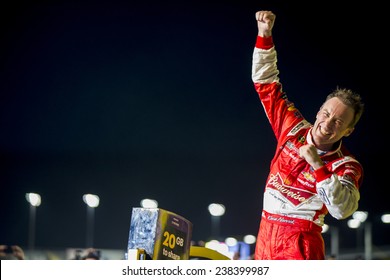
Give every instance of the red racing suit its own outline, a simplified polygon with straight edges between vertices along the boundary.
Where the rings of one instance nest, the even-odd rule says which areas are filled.
[[[359,190],[363,177],[363,169],[360,163],[353,157],[340,140],[336,149],[332,151],[317,151],[325,165],[315,171],[299,154],[299,148],[303,145],[313,143],[311,136],[312,125],[302,116],[300,112],[288,98],[279,81],[279,71],[277,67],[277,55],[272,37],[264,37],[257,36],[256,44],[253,52],[252,79],[277,141],[276,151],[270,165],[270,172],[266,182],[263,199],[263,208],[254,257],[256,259],[325,259],[324,241],[321,233],[325,215],[329,214],[337,219],[347,218],[357,210],[360,197]]]

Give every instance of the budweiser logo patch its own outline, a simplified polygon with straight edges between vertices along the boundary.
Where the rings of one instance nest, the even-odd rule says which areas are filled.
[[[316,194],[316,193],[312,192],[302,189],[297,188],[287,185],[284,184],[281,177],[279,173],[275,174],[271,174],[266,186],[267,188],[271,188],[276,190],[289,201],[295,206],[297,206],[305,202]]]

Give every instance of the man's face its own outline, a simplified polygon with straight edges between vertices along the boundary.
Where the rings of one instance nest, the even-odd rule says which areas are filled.
[[[353,132],[354,128],[350,126],[354,116],[354,112],[352,108],[345,105],[338,97],[333,97],[325,102],[318,112],[316,116],[316,120],[313,127],[312,132],[313,141],[318,149],[324,150],[328,150],[332,148],[333,144],[341,139],[343,137],[348,136]]]

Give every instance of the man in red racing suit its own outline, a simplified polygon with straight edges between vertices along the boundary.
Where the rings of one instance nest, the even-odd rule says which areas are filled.
[[[359,190],[363,176],[363,169],[361,165],[343,145],[341,138],[349,135],[353,130],[363,111],[363,104],[358,95],[348,90],[337,89],[333,95],[329,95],[317,114],[315,124],[310,124],[287,97],[278,79],[277,56],[271,33],[275,18],[271,11],[258,11],[256,15],[258,34],[253,54],[252,79],[277,141],[276,151],[271,163],[263,198],[263,210],[257,240],[254,259],[325,259],[325,250],[324,241],[321,233],[325,215],[329,214],[337,219],[347,218],[357,210],[360,197]],[[353,95],[355,104],[347,102],[337,95],[341,90]]]

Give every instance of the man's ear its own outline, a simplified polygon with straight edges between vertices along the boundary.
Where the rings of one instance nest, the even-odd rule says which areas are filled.
[[[344,133],[344,137],[348,137],[350,134],[351,136],[351,134],[354,130],[356,128],[353,127],[351,128],[349,128],[347,129],[345,135]]]

